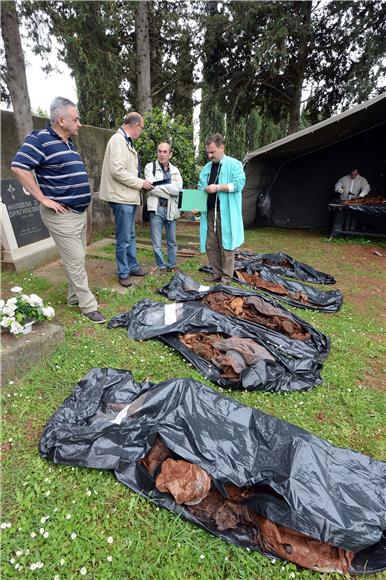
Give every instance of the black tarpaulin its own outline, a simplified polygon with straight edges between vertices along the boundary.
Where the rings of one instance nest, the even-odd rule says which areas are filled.
[[[288,319],[297,322],[306,331],[310,334],[310,338],[302,343],[304,346],[304,355],[307,357],[312,356],[312,349],[315,353],[315,356],[320,359],[327,357],[330,347],[330,342],[328,337],[316,329],[306,321],[302,319],[280,305],[274,300],[266,297],[256,292],[219,284],[211,287],[200,284],[179,270],[175,275],[166,285],[159,289],[160,293],[170,299],[178,302],[189,301],[199,301],[204,297],[217,292],[222,292],[231,296],[237,296],[245,298],[252,296],[257,297],[262,302],[262,306],[270,306],[276,308],[276,313]],[[266,338],[274,341],[276,340],[278,331],[267,328],[261,324],[257,324],[265,333]],[[295,341],[296,349],[295,353],[298,357],[302,346],[299,341]],[[291,344],[293,340],[287,338],[285,348],[291,352]],[[249,321],[244,321],[248,324],[255,325],[256,323]]]
[[[336,196],[334,186],[338,179],[349,172],[354,160],[360,164],[359,170],[361,175],[365,176],[371,187],[371,195],[384,197],[385,189],[385,171],[386,125],[385,114],[386,92],[372,99],[340,114],[292,134],[262,148],[248,153],[244,160],[246,183],[243,192],[243,215],[245,227],[251,227],[254,222],[275,227],[317,229],[329,227],[331,220],[328,205]],[[379,221],[366,230],[378,232],[381,225]]]
[[[287,254],[279,252],[275,253],[266,253],[258,254],[248,250],[237,250],[235,253],[235,270],[241,269],[249,265],[260,266],[264,266],[274,273],[299,280],[304,281],[322,284],[335,284],[336,281],[334,277],[326,273],[318,271],[311,266],[305,263],[299,262]]]
[[[300,341],[295,341],[277,333],[268,334],[266,330],[241,320],[235,320],[212,311],[198,304],[192,303],[181,303],[163,304],[146,299],[137,303],[131,311],[112,318],[108,324],[108,328],[125,327],[129,337],[138,340],[156,338],[178,351],[200,371],[204,377],[223,387],[234,389],[259,390],[277,392],[289,392],[303,390],[308,390],[321,383],[320,372],[323,355],[316,356],[315,348]],[[229,337],[238,337],[251,339],[266,349],[275,360],[261,360],[247,367],[240,373],[239,380],[233,381],[223,378],[221,371],[211,362],[193,352],[181,341],[180,336],[188,333],[219,333]]]
[[[269,486],[275,496],[263,493],[248,499],[249,507],[270,520],[332,545],[356,552],[350,573],[375,572],[386,568],[386,538],[381,535],[386,528],[386,498],[384,493],[386,478],[386,464],[349,449],[339,448],[296,426],[223,396],[193,379],[172,379],[156,385],[147,382],[136,383],[129,371],[106,368],[94,369],[75,386],[74,390],[48,422],[40,441],[40,452],[43,457],[57,463],[113,470],[118,480],[133,490],[144,495],[157,504],[181,515],[220,537],[238,545],[255,550],[260,549],[255,537],[244,526],[222,531],[198,520],[185,505],[177,505],[169,494],[161,493],[154,487],[154,479],[139,462],[149,452],[158,436],[164,445],[180,458],[198,465],[208,473],[219,491],[228,483],[241,487],[254,485]]]
[[[350,209],[348,210],[368,215],[373,215],[380,216],[384,218],[386,217],[386,202],[383,204],[377,205],[371,206],[373,205],[345,205]]]

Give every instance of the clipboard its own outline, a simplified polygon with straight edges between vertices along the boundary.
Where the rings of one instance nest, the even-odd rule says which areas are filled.
[[[195,210],[203,212],[207,212],[207,200],[208,194],[202,190],[184,189],[180,192],[178,206],[181,211],[190,211]]]
[[[167,179],[165,179],[157,181],[152,182],[152,185],[155,187],[168,184],[172,183],[170,178]]]

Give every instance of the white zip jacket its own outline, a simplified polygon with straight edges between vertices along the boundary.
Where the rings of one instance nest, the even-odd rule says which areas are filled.
[[[180,214],[178,207],[178,196],[183,186],[183,181],[180,172],[177,167],[173,165],[169,161],[169,170],[171,178],[171,183],[159,186],[150,191],[147,200],[147,207],[148,211],[158,211],[159,197],[168,200],[167,213],[167,220],[172,221],[178,218]],[[153,162],[148,163],[145,167],[144,175],[146,180],[153,182],[164,180],[164,174],[158,160],[155,163],[155,176],[153,173]]]
[[[369,184],[365,178],[359,175],[353,180],[351,178],[349,174],[339,179],[335,186],[335,191],[341,194],[341,200],[347,200],[354,199],[360,197],[365,197],[369,193],[370,189]]]

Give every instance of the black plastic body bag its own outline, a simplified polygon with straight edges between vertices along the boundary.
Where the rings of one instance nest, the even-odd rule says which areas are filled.
[[[268,267],[252,263],[237,267],[235,262],[235,274],[233,280],[238,283],[248,286],[259,292],[272,296],[278,300],[298,308],[322,311],[331,313],[339,311],[343,302],[343,296],[340,290],[333,290],[327,291],[316,288],[304,283],[293,280],[288,280],[271,271]],[[236,273],[244,271],[252,276],[256,271],[262,279],[272,284],[277,285],[288,291],[288,295],[279,294],[272,290],[257,288],[238,278]],[[211,266],[204,266],[198,269],[201,271],[211,273],[212,271]],[[307,298],[307,303],[296,298],[297,294],[301,294]]]
[[[386,481],[386,464],[349,449],[339,448],[296,426],[223,396],[193,379],[174,379],[157,384],[135,382],[129,371],[106,368],[93,370],[76,385],[73,392],[49,420],[40,440],[40,454],[55,463],[113,470],[118,480],[129,488],[146,496],[158,505],[173,511],[198,524],[219,537],[240,546],[262,551],[245,526],[222,531],[200,521],[183,505],[177,505],[170,494],[159,492],[154,485],[154,480],[138,461],[146,455],[158,436],[165,445],[181,458],[200,466],[209,474],[218,489],[228,482],[240,487],[254,484],[268,486],[276,493],[279,499],[264,494],[248,501],[253,510],[274,522],[335,546],[356,552],[350,573],[372,573],[386,568],[386,538],[382,533],[386,528],[386,498],[383,492]]]
[[[222,315],[194,302],[165,304],[146,299],[136,303],[131,311],[114,317],[108,323],[109,328],[122,327],[127,328],[128,336],[136,340],[158,339],[179,352],[199,370],[203,376],[222,387],[239,390],[258,390],[274,392],[288,392],[308,390],[321,383],[320,371],[325,354],[317,354],[314,345],[292,340],[281,334],[247,322]],[[221,370],[212,363],[190,349],[180,340],[179,334],[198,333],[219,333],[232,337],[249,338],[265,348],[275,360],[261,360],[247,367],[240,373],[239,380],[229,380],[222,377]]]
[[[252,296],[257,297],[263,306],[274,307],[276,310],[275,315],[280,315],[299,324],[303,330],[310,334],[310,339],[303,341],[295,340],[288,337],[283,333],[266,327],[261,324],[252,321],[244,320],[246,323],[259,328],[264,332],[267,340],[277,340],[279,334],[283,341],[280,346],[284,348],[298,356],[303,349],[305,358],[312,356],[312,351],[314,351],[315,357],[319,360],[324,360],[328,355],[330,348],[330,341],[328,337],[316,329],[308,322],[286,309],[275,300],[264,296],[260,293],[249,290],[237,288],[220,284],[211,287],[202,285],[194,280],[179,270],[175,275],[166,285],[159,289],[160,294],[164,295],[170,300],[178,302],[189,302],[193,301],[199,304],[204,297],[217,292],[222,292],[229,296],[247,298]],[[237,320],[241,319],[234,317]]]
[[[326,273],[315,270],[312,266],[298,261],[284,253],[268,253],[258,254],[248,250],[235,250],[235,270],[244,268],[250,264],[257,266],[263,266],[277,274],[303,281],[321,284],[335,284],[336,281],[334,277]]]

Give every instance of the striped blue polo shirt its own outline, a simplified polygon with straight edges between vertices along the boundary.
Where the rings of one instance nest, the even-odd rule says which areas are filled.
[[[37,181],[41,190],[45,196],[72,209],[77,212],[84,212],[91,201],[90,187],[85,166],[71,139],[66,143],[49,125],[44,129],[32,131],[27,137],[12,161],[12,166],[31,171],[35,171]]]

